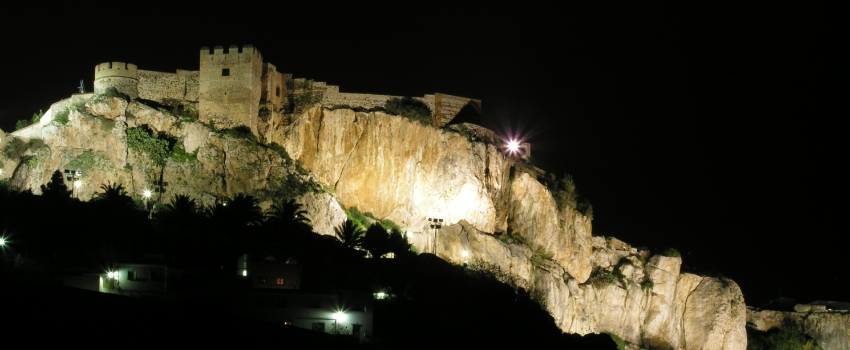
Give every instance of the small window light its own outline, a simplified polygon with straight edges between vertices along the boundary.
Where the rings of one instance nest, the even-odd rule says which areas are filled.
[[[247,270],[243,270],[242,273],[243,278],[245,276],[247,276]]]

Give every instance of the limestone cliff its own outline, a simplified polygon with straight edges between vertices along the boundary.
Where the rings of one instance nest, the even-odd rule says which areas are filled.
[[[317,233],[332,234],[332,227],[346,219],[339,204],[393,220],[405,228],[420,252],[431,252],[448,261],[492,272],[503,281],[531,291],[565,333],[614,333],[636,348],[665,349],[742,349],[746,348],[745,307],[740,289],[733,281],[680,273],[681,259],[656,255],[646,260],[632,252],[613,249],[603,237],[591,237],[592,221],[571,207],[559,207],[549,190],[524,169],[519,159],[504,155],[499,139],[485,129],[469,125],[439,129],[400,117],[377,112],[357,112],[347,109],[330,110],[317,105],[284,124],[269,124],[262,143],[283,145],[290,156],[245,137],[237,137],[132,100],[79,98],[54,104],[46,117],[71,106],[67,124],[47,121],[15,133],[19,138],[42,138],[46,146],[32,146],[22,159],[5,159],[3,177],[35,190],[49,179],[50,173],[75,161],[87,166],[79,196],[86,199],[107,181],[125,184],[132,193],[140,193],[154,181],[169,182],[164,200],[175,194],[189,194],[208,204],[221,197],[243,192],[256,196],[266,205],[297,183],[317,181],[328,191],[308,192],[299,199],[309,211]],[[190,156],[168,158],[161,166],[128,146],[126,130],[142,126],[172,137]],[[444,229],[429,230],[427,218],[443,218]],[[300,161],[310,174],[301,174],[293,162]]]
[[[800,329],[807,335],[813,338],[822,349],[845,350],[850,350],[850,314],[843,312],[798,312],[762,310],[747,308],[747,325],[759,331],[768,331],[774,328],[787,327],[796,327]]]
[[[335,188],[337,198],[345,207],[356,206],[362,211],[370,211],[380,218],[389,218],[405,227],[419,251],[432,252],[451,262],[493,272],[504,281],[532,291],[564,332],[584,334],[605,332],[617,335],[633,345],[656,349],[742,349],[746,348],[745,307],[740,289],[733,281],[680,273],[681,258],[655,256],[645,262],[629,252],[612,250],[603,239],[591,237],[591,221],[573,208],[559,208],[549,191],[529,174],[521,171],[514,158],[505,156],[493,137],[475,137],[475,130],[444,130],[422,125],[404,118],[380,113],[363,113],[345,109],[331,110],[315,107],[273,133],[272,141],[280,143],[325,185]],[[614,283],[599,282],[590,278],[593,271],[598,269],[624,275]],[[441,230],[428,230],[428,217],[444,219],[447,226]],[[509,225],[517,241],[506,243],[493,235],[506,232]],[[653,282],[655,287],[641,287],[646,277]]]

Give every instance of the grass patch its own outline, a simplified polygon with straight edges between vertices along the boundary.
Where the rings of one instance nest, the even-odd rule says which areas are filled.
[[[79,170],[81,171],[96,170],[112,169],[113,165],[107,157],[96,155],[90,151],[86,151],[71,160],[66,166],[66,169]]]
[[[542,266],[544,260],[551,260],[553,256],[553,254],[541,248],[535,251],[532,257],[532,264],[535,266]]]

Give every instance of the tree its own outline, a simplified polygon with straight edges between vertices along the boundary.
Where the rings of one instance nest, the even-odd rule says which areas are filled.
[[[334,229],[337,237],[339,238],[342,243],[343,247],[353,248],[358,246],[362,246],[364,239],[363,231],[359,225],[350,220],[346,220],[346,221],[338,226]]]
[[[253,196],[240,193],[235,196],[231,199],[226,198],[207,210],[207,216],[214,222],[229,227],[242,227],[259,225],[263,220],[263,214],[259,206],[259,202]]]
[[[71,197],[72,191],[65,185],[63,173],[57,170],[52,174],[50,181],[45,185],[40,186],[42,192],[42,196],[49,200],[54,200],[58,201],[65,200]]]
[[[298,203],[292,198],[285,202],[280,201],[276,201],[272,206],[266,220],[267,224],[275,230],[281,230],[286,233],[291,234],[308,233],[312,231],[311,220],[306,216],[307,212],[302,209],[302,205]]]
[[[166,221],[187,222],[192,221],[198,217],[199,207],[194,199],[185,195],[175,195],[169,204],[165,204],[159,214],[160,218]]]
[[[370,252],[373,258],[378,258],[388,253],[392,250],[390,243],[390,235],[385,228],[376,222],[369,227],[366,231],[362,245],[364,249]]]
[[[99,187],[104,191],[95,194],[93,200],[102,204],[106,204],[114,208],[132,207],[136,205],[132,198],[128,195],[123,185],[115,183],[108,182],[108,184],[103,184]]]

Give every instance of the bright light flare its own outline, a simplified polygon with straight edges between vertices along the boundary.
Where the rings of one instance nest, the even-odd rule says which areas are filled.
[[[347,315],[344,313],[340,311],[333,314],[333,318],[337,321],[339,322],[343,322],[347,321]]]
[[[4,238],[0,238],[0,246],[5,246],[6,242]]]
[[[519,141],[515,140],[510,140],[507,145],[508,151],[512,153],[515,153],[519,151],[520,145]]]
[[[77,188],[81,187],[82,183],[80,180],[78,180],[74,181],[74,184],[73,184],[75,188]]]
[[[110,278],[117,278],[118,276],[118,274],[119,273],[110,271],[107,273],[107,277]]]
[[[143,196],[146,198],[150,198],[152,194],[150,190],[144,190],[143,192]]]
[[[462,251],[461,255],[463,256],[461,257],[467,258],[469,255],[469,251],[465,250],[463,251]]]

